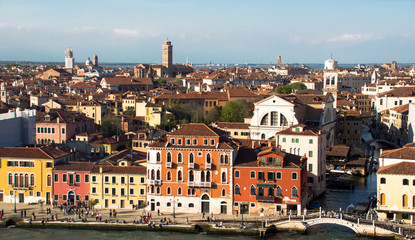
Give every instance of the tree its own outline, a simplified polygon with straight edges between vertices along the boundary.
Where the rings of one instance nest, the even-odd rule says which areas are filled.
[[[227,102],[223,108],[221,112],[221,120],[227,122],[243,122],[245,117],[247,117],[251,115],[253,110],[253,105],[252,103],[248,103],[245,99],[237,99],[239,100],[231,101]]]
[[[89,210],[94,210],[94,208],[97,203],[94,199],[90,199],[88,202],[88,207],[91,209]]]
[[[132,108],[128,108],[127,110],[123,112],[123,115],[127,115],[133,117],[137,116],[136,115],[136,111]]]
[[[208,113],[206,117],[205,122],[210,123],[218,121],[220,121],[221,117],[221,109],[217,106],[215,106],[215,107],[211,109]]]
[[[290,94],[294,92],[296,90],[305,90],[306,88],[306,86],[302,83],[298,82],[290,84],[281,86],[277,88],[277,92],[281,94]]]
[[[43,204],[46,202],[44,200],[40,199],[38,201],[39,206],[40,204],[41,210],[40,212],[43,213]]]
[[[117,118],[109,118],[104,120],[103,119],[101,126],[100,131],[103,135],[103,137],[111,137],[118,134],[120,131],[120,124]]]
[[[174,115],[172,114],[167,114],[165,118],[158,127],[159,128],[166,131],[170,131],[174,128],[176,128],[178,123]]]

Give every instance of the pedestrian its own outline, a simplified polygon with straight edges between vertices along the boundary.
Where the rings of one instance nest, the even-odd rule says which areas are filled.
[[[157,210],[158,216],[160,216],[160,210],[159,209]]]
[[[204,220],[205,216],[205,213],[203,212],[202,217]]]
[[[110,208],[110,213],[109,214],[111,219],[112,215],[112,210]]]
[[[21,218],[23,218],[23,210],[21,210]]]

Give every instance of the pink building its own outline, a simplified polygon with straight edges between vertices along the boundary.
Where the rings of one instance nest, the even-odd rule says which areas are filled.
[[[78,205],[80,203],[87,203],[89,199],[90,189],[90,171],[94,165],[88,162],[66,162],[55,166],[52,171],[53,179],[53,201],[59,205],[64,204],[72,205],[74,204]]]
[[[38,144],[42,144],[63,143],[68,140],[72,138],[77,134],[84,132],[95,132],[94,120],[76,112],[52,111],[48,113],[38,112],[36,120],[36,141]]]

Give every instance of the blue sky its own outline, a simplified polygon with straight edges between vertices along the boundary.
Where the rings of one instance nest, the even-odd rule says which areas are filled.
[[[402,63],[414,62],[415,44],[415,0],[335,0],[329,1],[307,0],[274,1],[216,0],[203,1],[169,0],[154,0],[108,1],[104,0],[38,1],[12,1],[0,0],[0,60],[33,61],[64,61],[64,51],[69,47],[73,48],[76,61],[83,61],[97,53],[101,62],[161,63],[161,46],[166,38],[172,41],[174,54],[173,62],[183,64],[188,56],[191,63],[206,63],[211,61],[217,63],[275,63],[278,55],[282,56],[283,63],[321,63],[332,55],[340,63],[381,63],[395,60]]]

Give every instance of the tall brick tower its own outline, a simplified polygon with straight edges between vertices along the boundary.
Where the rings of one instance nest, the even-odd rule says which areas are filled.
[[[173,50],[173,46],[172,46],[170,41],[168,40],[166,40],[162,48],[163,48],[162,65],[167,68],[170,69],[172,66]]]

